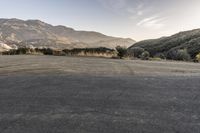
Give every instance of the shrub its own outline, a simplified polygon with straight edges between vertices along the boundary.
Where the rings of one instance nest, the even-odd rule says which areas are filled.
[[[127,52],[127,56],[131,57],[135,57],[134,54],[133,49],[128,49]]]
[[[191,58],[191,57],[187,51],[188,50],[184,49],[182,50],[178,50],[177,53],[177,60],[189,61]]]
[[[189,61],[191,58],[190,54],[187,52],[187,49],[180,49],[178,50],[172,50],[168,52],[167,57],[169,59],[183,61]]]
[[[43,48],[45,49],[41,49],[41,52],[45,55],[53,55],[53,49],[47,48]]]
[[[150,58],[151,61],[161,61],[162,59],[158,57],[153,57],[155,58]]]
[[[119,46],[117,46],[116,49],[118,54],[117,54],[120,59],[121,59],[126,56],[127,56],[127,48]]]
[[[144,51],[141,55],[140,58],[143,60],[149,60],[150,54],[148,51]]]
[[[158,53],[153,57],[155,58],[166,59],[165,55],[162,53]]]
[[[14,49],[10,49],[12,50],[2,52],[3,55],[20,55],[31,54],[35,54],[52,55],[58,56],[71,55],[79,55],[88,56],[109,57],[113,57],[111,56],[116,55],[116,51],[113,49],[106,48],[102,47],[96,48],[81,48],[67,49],[62,50],[47,48],[28,48],[20,47],[22,48]]]
[[[176,50],[171,50],[167,52],[167,59],[174,60],[175,60],[175,59],[177,52]]]
[[[144,51],[145,53],[145,50],[143,48],[139,47],[134,47],[130,49],[129,50],[129,54],[134,55],[134,57],[140,58],[140,56],[141,56]]]
[[[76,56],[81,56],[79,55],[84,56],[102,56],[107,57],[115,54],[115,50],[103,47],[98,47],[100,48],[80,48],[68,49],[64,49],[63,51],[66,55],[73,56],[73,55]]]
[[[200,62],[200,53],[196,55],[195,60],[199,62]]]
[[[16,50],[16,54],[19,55],[29,54],[32,53],[33,50],[29,48],[19,48]]]
[[[53,50],[53,55],[56,56],[65,56],[66,54],[61,50]]]
[[[17,49],[12,49],[8,51],[5,51],[1,54],[6,55],[19,55],[32,54],[36,52],[35,49],[29,48],[21,47]]]

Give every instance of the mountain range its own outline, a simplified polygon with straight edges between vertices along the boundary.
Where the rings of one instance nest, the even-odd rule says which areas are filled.
[[[62,49],[83,48],[88,48],[103,47],[112,48],[112,49],[119,45],[122,46],[128,47],[135,43],[135,41],[129,38],[120,38],[108,36],[105,35],[97,32],[89,31],[77,31],[71,28],[59,25],[58,26],[54,26],[50,24],[48,24],[39,20],[28,20],[26,21],[18,19],[0,19],[0,51],[7,50],[12,49],[10,48],[27,47],[48,48]]]
[[[135,47],[139,47],[143,48],[149,52],[153,56],[158,53],[162,53],[167,54],[169,51],[181,49],[187,49],[188,53],[193,57],[200,52],[200,29],[196,29],[188,31],[181,32],[174,35],[168,37],[164,37],[157,39],[153,39],[141,41],[136,43],[135,41],[129,38],[120,38],[108,36],[97,32],[91,31],[78,31],[71,28],[59,25],[55,26],[46,23],[39,20],[28,20],[26,21],[18,19],[0,19],[0,51],[10,50],[11,49],[21,47],[45,48],[62,49],[85,48],[92,48],[103,47],[110,48],[114,49],[117,45],[128,47],[130,49]]]
[[[130,47],[129,48],[129,49],[133,48],[138,47],[144,48],[146,51],[150,52],[151,56],[153,56],[156,54],[161,53],[166,54],[171,51],[176,50],[182,49],[186,49],[191,56],[194,57],[199,53],[200,53],[200,29],[193,29],[195,30],[186,31],[178,33],[174,35],[168,37],[164,37],[157,39],[153,39],[141,41],[136,43]]]

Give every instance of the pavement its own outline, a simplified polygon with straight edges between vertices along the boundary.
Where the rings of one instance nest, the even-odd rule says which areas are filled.
[[[76,57],[35,56],[0,56],[0,133],[196,133],[200,132],[200,68],[200,64],[180,62],[156,61],[121,60],[98,58]]]

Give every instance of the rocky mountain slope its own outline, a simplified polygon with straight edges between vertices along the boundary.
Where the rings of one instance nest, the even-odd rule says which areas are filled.
[[[182,32],[179,33],[168,37],[164,37],[157,39],[147,40],[136,43],[130,47],[130,49],[136,47],[141,47],[148,51],[149,51],[152,56],[158,53],[167,53],[172,50],[184,49],[188,49],[187,50],[192,57],[193,57],[198,53],[200,52],[200,29],[196,29],[194,30]]]
[[[33,47],[46,47],[62,49],[67,48],[67,49],[74,48],[96,47],[101,47],[114,48],[118,45],[129,47],[131,45],[136,42],[133,40],[128,38],[126,39],[107,36],[97,32],[79,31],[74,30],[74,29],[63,26],[53,26],[49,24],[43,22],[39,20],[27,20],[27,21],[16,19],[0,19],[0,42],[11,47],[15,48],[20,46]],[[2,47],[0,44],[0,48],[3,49]]]

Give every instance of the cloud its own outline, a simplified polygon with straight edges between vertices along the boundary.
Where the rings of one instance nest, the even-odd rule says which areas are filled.
[[[106,8],[114,10],[121,9],[125,8],[127,4],[128,0],[98,0],[98,2],[99,2]]]
[[[137,14],[139,16],[143,15],[143,11],[138,11]]]
[[[146,11],[147,10],[141,9],[140,10],[133,8],[127,8],[127,12],[133,16],[140,16],[144,15],[144,14]]]
[[[152,14],[156,14],[157,11],[149,0],[98,0],[103,6],[104,8],[108,9],[117,14],[126,16],[128,20],[129,18],[135,25],[136,26],[144,27],[146,28],[159,29],[165,26],[164,21],[165,18],[163,18],[159,15],[153,15],[152,17]]]
[[[140,26],[148,28],[159,29],[165,26],[166,25],[162,22],[166,19],[161,17],[160,17],[156,15],[153,15],[155,16],[148,17],[141,20],[137,23],[137,26]]]
[[[142,15],[144,10],[144,8],[148,8],[143,6],[145,6],[145,5],[144,1],[136,0],[97,0],[102,6],[103,4],[103,8],[104,7],[111,10],[119,10],[123,11],[127,13],[134,14]]]
[[[128,5],[131,7],[127,8],[127,12],[132,13],[132,14],[139,13],[140,11],[140,13],[144,11],[143,7],[144,9],[144,3],[135,3],[135,6],[132,6]]]

